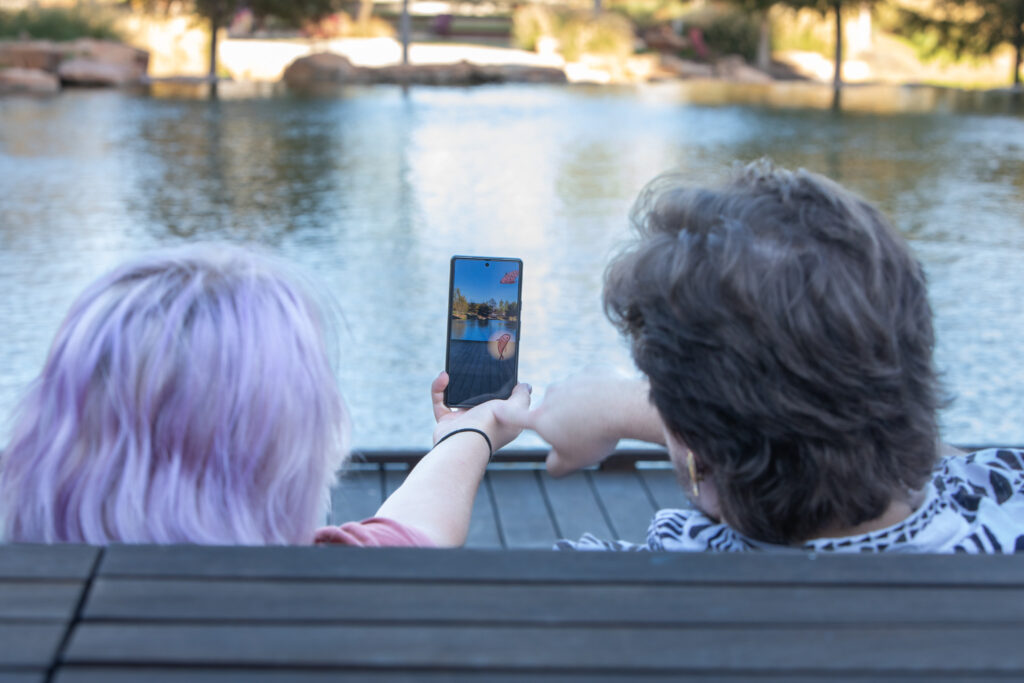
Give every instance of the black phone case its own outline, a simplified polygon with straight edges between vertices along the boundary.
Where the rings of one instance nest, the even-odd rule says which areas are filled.
[[[455,262],[460,259],[467,260],[514,263],[519,268],[519,276],[517,286],[517,301],[519,308],[516,324],[516,342],[517,346],[514,360],[513,375],[513,388],[518,382],[518,371],[519,351],[521,339],[523,260],[512,257],[490,257],[455,255],[450,260],[447,312],[445,363],[445,372],[451,377],[450,359],[451,355],[451,344],[452,310],[454,291]],[[470,408],[479,404],[475,403],[465,403],[453,404],[449,402],[448,388],[446,387],[444,394],[444,404],[450,408]],[[496,397],[507,399],[511,394],[511,389],[508,395]]]

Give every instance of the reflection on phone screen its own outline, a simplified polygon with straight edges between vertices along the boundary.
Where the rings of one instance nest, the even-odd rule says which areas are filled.
[[[494,398],[506,398],[516,383],[520,300],[520,262],[513,260],[457,258],[453,261],[450,314],[450,338],[448,344],[448,367],[450,379],[447,396],[447,405],[475,405]]]

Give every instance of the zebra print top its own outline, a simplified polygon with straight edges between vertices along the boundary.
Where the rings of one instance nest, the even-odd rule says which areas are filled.
[[[953,456],[942,459],[936,467],[934,477],[927,487],[925,500],[913,514],[896,525],[857,536],[814,539],[795,549],[816,552],[926,552],[951,553],[1007,553],[1024,552],[1024,451],[1012,449],[988,449],[964,456]],[[794,550],[748,538],[697,510],[665,509],[657,512],[648,530],[646,544],[601,540],[587,533],[577,541],[559,541],[555,548],[582,550],[642,550],[735,552],[757,550]]]

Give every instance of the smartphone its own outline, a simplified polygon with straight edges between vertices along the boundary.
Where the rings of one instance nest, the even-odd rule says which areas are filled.
[[[494,399],[508,398],[517,382],[520,331],[522,260],[515,258],[497,258],[456,255],[451,260],[448,306],[448,322],[445,369],[449,376],[449,383],[445,393],[445,404],[450,407],[470,407]]]

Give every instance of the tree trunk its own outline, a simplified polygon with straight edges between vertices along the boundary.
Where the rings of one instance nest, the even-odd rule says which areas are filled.
[[[593,0],[593,12],[595,16],[600,14],[602,11],[602,0]]]
[[[220,18],[218,14],[214,14],[210,16],[210,28],[211,32],[210,43],[209,68],[208,74],[209,84],[209,93],[211,98],[216,98],[218,94],[217,69],[217,39],[220,22]]]
[[[409,0],[402,0],[402,10],[400,20],[400,28],[402,47],[402,61],[403,65],[409,65],[410,22],[409,7]]]
[[[843,34],[841,4],[840,0],[834,0],[833,4],[835,15],[835,62],[833,84],[833,100],[832,105],[833,109],[839,109],[840,103],[842,84],[842,77],[841,73],[843,56]]]
[[[1016,88],[1020,83],[1020,69],[1022,61],[1022,51],[1024,51],[1024,0],[1018,0],[1017,5],[1016,22],[1014,34],[1014,38],[1015,56],[1013,64],[1013,84]]]
[[[367,26],[372,16],[374,1],[372,0],[361,0],[357,16],[357,23],[363,27]]]
[[[758,42],[756,57],[756,64],[757,68],[763,71],[769,71],[771,64],[771,23],[768,10],[765,10],[760,14]]]

